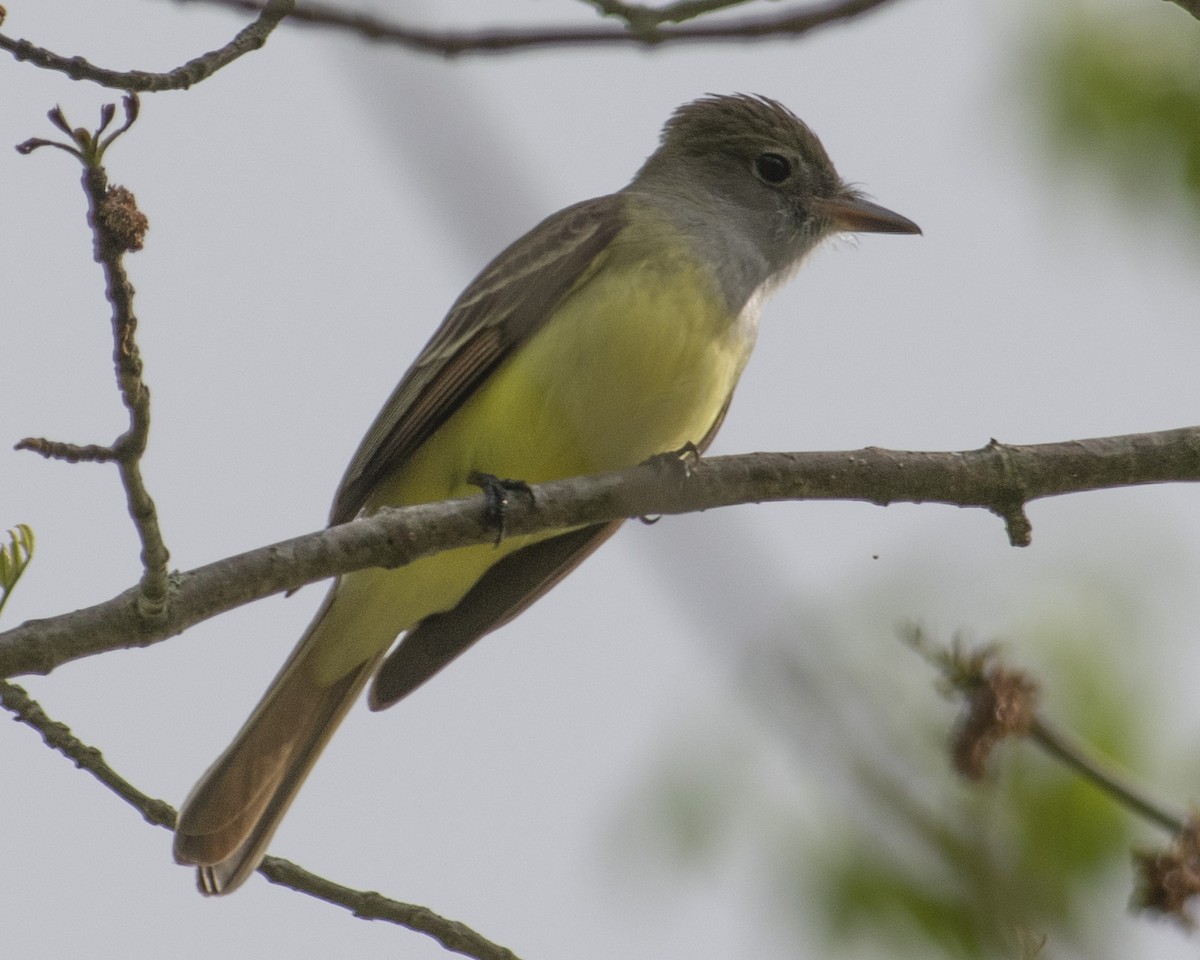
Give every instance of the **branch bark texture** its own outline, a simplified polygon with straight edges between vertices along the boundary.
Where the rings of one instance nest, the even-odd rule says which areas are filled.
[[[477,960],[519,960],[510,950],[492,942],[463,923],[443,917],[427,907],[398,901],[375,892],[353,889],[315,874],[286,859],[268,855],[258,869],[269,881],[345,909],[360,919],[389,922],[431,937],[446,949]],[[9,711],[14,719],[37,731],[47,745],[89,773],[141,814],[147,822],[174,831],[178,813],[166,801],[149,796],[130,783],[108,764],[98,749],[78,739],[65,724],[51,719],[23,688],[0,680],[0,707]]]
[[[25,39],[16,39],[0,34],[0,48],[9,52],[19,61],[27,61],[42,68],[63,73],[74,80],[88,80],[110,88],[141,92],[156,92],[185,89],[205,79],[242,56],[262,47],[270,33],[293,8],[295,0],[265,0],[255,8],[259,14],[255,21],[240,31],[228,44],[199,56],[170,71],[157,73],[140,70],[120,71],[100,67],[89,62],[81,56],[64,56],[43,48]],[[3,8],[0,8],[0,24],[4,23]]]
[[[1200,481],[1200,426],[1161,432],[1025,446],[992,443],[974,451],[921,453],[868,448],[850,452],[764,453],[706,459],[692,466],[656,461],[617,473],[558,481],[533,488],[533,503],[515,497],[505,519],[506,533],[514,535],[593,524],[624,517],[685,513],[744,503],[792,500],[851,500],[879,504],[929,502],[986,509],[1003,518],[1013,545],[1027,545],[1031,536],[1023,505],[1044,497],[1152,483]],[[193,625],[247,603],[329,577],[371,566],[395,567],[441,550],[493,541],[485,499],[481,497],[382,511],[373,517],[274,544],[174,575],[164,615],[150,618],[139,612],[137,586],[94,606],[42,620],[33,620],[0,634],[0,677],[47,673],[72,660],[115,649],[146,646],[177,635]]]
[[[702,42],[739,42],[777,38],[790,39],[831,24],[847,21],[886,5],[896,0],[829,0],[825,3],[807,4],[756,17],[714,19],[703,23],[687,23],[745,0],[694,0],[656,8],[607,0],[588,0],[608,17],[622,21],[621,26],[556,27],[550,26],[526,29],[466,30],[432,30],[319,2],[300,3],[287,18],[292,22],[346,32],[372,41],[400,46],[410,51],[446,57],[519,52],[532,49],[589,46],[655,46]],[[175,0],[181,3],[203,2],[245,11],[262,11],[266,0]]]

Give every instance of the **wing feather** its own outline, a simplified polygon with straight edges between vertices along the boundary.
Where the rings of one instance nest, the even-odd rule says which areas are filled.
[[[353,457],[336,494],[330,516],[331,525],[352,520],[363,507],[372,488],[400,469],[417,448],[455,411],[511,352],[543,326],[566,296],[597,269],[601,255],[626,222],[620,195],[609,195],[570,206],[547,219],[500,254],[466,288],[384,406]]]

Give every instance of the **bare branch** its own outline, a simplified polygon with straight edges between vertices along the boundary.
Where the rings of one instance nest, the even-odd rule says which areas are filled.
[[[347,31],[370,40],[397,45],[416,52],[447,56],[506,53],[534,48],[595,45],[631,45],[652,46],[690,42],[746,41],[799,36],[817,28],[856,17],[897,0],[834,0],[768,16],[673,27],[662,24],[695,18],[714,9],[735,5],[728,0],[670,3],[662,10],[612,2],[594,3],[605,13],[625,20],[625,27],[616,29],[605,26],[582,28],[554,27],[520,30],[462,31],[436,31],[385,20],[365,13],[356,13],[320,3],[299,3],[287,19],[301,23]],[[265,0],[174,0],[179,3],[203,2],[245,11],[263,10]]]
[[[1091,753],[1088,747],[1068,731],[1041,716],[1035,719],[1029,734],[1030,739],[1086,779],[1090,781],[1133,813],[1171,833],[1180,834],[1185,828],[1188,819],[1182,812],[1169,810],[1163,804],[1146,796],[1142,788],[1129,778],[1112,769]]]
[[[19,61],[28,61],[39,67],[60,72],[75,80],[89,80],[103,86],[131,91],[150,92],[185,89],[205,79],[245,54],[261,48],[269,35],[294,6],[295,0],[266,0],[255,8],[261,13],[254,22],[240,31],[228,44],[191,60],[181,66],[164,73],[140,71],[117,71],[93,65],[81,56],[67,57],[52,52],[23,39],[13,39],[0,33],[0,48],[9,52]]]
[[[0,680],[0,706],[12,713],[15,719],[37,731],[47,745],[72,761],[76,767],[86,771],[140,812],[147,822],[173,830],[177,819],[175,810],[166,802],[143,793],[114,771],[107,763],[98,749],[84,743],[74,736],[69,727],[48,717],[40,706],[21,686]]]
[[[582,0],[597,9],[602,15],[622,19],[636,33],[640,27],[656,26],[666,23],[678,23],[704,16],[719,10],[755,2],[755,0],[679,0],[661,7],[651,7],[643,4],[627,3],[622,0]]]
[[[646,515],[683,513],[754,502],[793,500],[855,500],[878,504],[931,502],[985,508],[1007,519],[1012,540],[1014,515],[1023,518],[1023,504],[1043,497],[1151,483],[1200,481],[1200,426],[1171,431],[1028,446],[1008,446],[993,441],[979,451],[915,453],[878,449],[828,453],[764,453],[704,459],[686,471],[667,471],[659,461],[596,477],[572,478],[532,487],[533,499],[513,498],[504,518],[508,534],[514,536]],[[372,517],[261,548],[173,576],[167,607],[162,617],[148,618],[137,611],[137,587],[95,606],[22,625],[0,634],[0,677],[49,673],[62,663],[109,650],[151,645],[232,608],[326,578],[370,566],[395,567],[445,549],[492,542],[495,530],[487,522],[487,501],[481,497],[384,510]]]
[[[111,446],[95,444],[80,445],[61,441],[54,441],[38,437],[27,437],[14,444],[14,449],[34,452],[48,459],[62,460],[69,463],[107,463],[117,459],[117,453]]]
[[[113,359],[120,394],[129,414],[129,427],[113,444],[129,510],[140,538],[143,569],[140,600],[143,613],[150,616],[160,615],[166,602],[168,552],[159,529],[156,508],[142,477],[140,464],[147,445],[150,426],[150,393],[142,378],[142,363],[136,341],[137,318],[133,310],[133,290],[124,267],[123,257],[126,250],[140,248],[145,219],[137,210],[131,193],[122,187],[109,187],[104,169],[96,166],[85,173],[84,182],[89,198],[89,222],[94,229],[96,258],[105,272],[107,298],[112,307]],[[137,222],[140,216],[143,226],[128,228],[129,221]]]
[[[360,919],[386,921],[428,935],[448,950],[481,960],[519,960],[513,952],[489,941],[462,923],[444,918],[425,907],[393,900],[378,893],[349,888],[316,875],[289,861],[267,855],[257,871],[271,882],[347,909]]]
[[[110,305],[113,340],[113,359],[119,393],[130,417],[128,428],[111,446],[70,444],[38,438],[25,438],[15,447],[70,462],[116,462],[130,513],[140,538],[143,573],[138,599],[139,614],[152,619],[162,616],[167,600],[169,554],[159,528],[156,509],[142,477],[140,466],[148,441],[150,425],[150,393],[142,378],[142,362],[136,341],[137,319],[133,309],[133,289],[124,267],[124,254],[141,249],[148,224],[131,191],[121,186],[110,186],[103,162],[106,150],[135,123],[140,109],[136,93],[124,98],[125,121],[111,132],[107,132],[117,112],[113,103],[102,107],[100,125],[93,131],[72,127],[58,106],[49,112],[52,123],[69,137],[69,144],[34,138],[20,145],[17,151],[26,154],[45,146],[58,147],[75,156],[84,166],[82,181],[88,200],[88,222],[93,234],[94,259],[102,266],[106,283],[106,297]]]
[[[267,857],[258,870],[270,881],[346,909],[361,919],[386,921],[432,937],[448,950],[480,960],[519,960],[512,952],[491,942],[460,922],[449,920],[424,907],[393,900],[376,893],[352,889],[318,876],[289,861],[276,857]],[[37,731],[46,744],[89,773],[133,807],[151,824],[174,830],[178,813],[169,803],[141,792],[110,767],[98,749],[79,740],[66,725],[49,718],[38,703],[20,686],[0,680],[0,706],[12,713],[15,719]]]

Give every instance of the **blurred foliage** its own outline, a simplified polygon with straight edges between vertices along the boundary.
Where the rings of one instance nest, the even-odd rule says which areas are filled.
[[[651,779],[632,802],[636,857],[670,864],[683,875],[713,875],[724,862],[748,856],[757,866],[760,899],[780,929],[818,940],[827,959],[872,957],[971,960],[1015,960],[1064,956],[1110,957],[1116,930],[1128,921],[1124,909],[1134,881],[1129,855],[1136,838],[1156,837],[1105,794],[1026,742],[1006,741],[993,757],[983,783],[965,783],[949,771],[953,711],[938,699],[935,670],[906,651],[874,662],[819,666],[820,682],[833,690],[825,702],[815,704],[813,687],[793,680],[814,672],[793,632],[750,644],[740,718],[707,718],[668,746]],[[1123,642],[1125,623],[1068,625],[1050,617],[1020,635],[1022,649],[1037,650],[1046,715],[1079,734],[1107,764],[1144,773],[1152,721],[1144,707],[1150,694],[1106,652]],[[841,652],[855,650],[854,638],[830,636],[820,645]],[[850,710],[829,724],[829,713]]]
[[[1132,819],[1095,788],[1025,744],[1008,744],[993,757],[991,778],[981,784],[956,784],[947,777],[939,779],[941,795],[912,791],[904,779],[863,761],[854,773],[864,808],[906,839],[900,850],[860,831],[820,850],[820,867],[808,888],[819,904],[816,914],[826,918],[829,950],[854,942],[889,943],[892,956],[967,958],[1016,958],[1025,932],[1047,937],[1055,952],[1069,945],[1083,955],[1102,956],[1102,939],[1097,938],[1093,892],[1128,869]],[[1107,757],[1132,762],[1141,738],[1129,690],[1111,668],[1098,658],[1079,656],[1069,674],[1053,678],[1050,689],[1072,686],[1085,696],[1062,698],[1088,702],[1087,713],[1070,718]],[[945,734],[925,741],[929,750],[943,752],[938,762],[949,765],[946,722],[940,722]],[[935,723],[936,705],[931,697],[929,718],[907,717],[907,721]],[[1052,697],[1049,711],[1062,710],[1062,702]],[[1092,718],[1104,718],[1099,732],[1092,725]],[[1107,638],[1096,638],[1092,649],[1100,649]]]
[[[1055,16],[1035,16],[1029,51],[1028,90],[1045,117],[1050,145],[1059,164],[1073,172],[1084,166],[1108,181],[1123,195],[1139,205],[1147,202],[1186,211],[1200,223],[1200,24],[1170,5],[1126,5],[1118,10],[1091,3],[1086,9],[1056,6]]]
[[[917,850],[899,854],[860,836],[823,849],[820,879],[812,888],[826,917],[830,951],[849,940],[892,944],[898,957],[1012,958],[1022,930],[1047,936],[1057,950],[1069,944],[1085,955],[1100,956],[1090,901],[1094,890],[1128,865],[1131,819],[1094,788],[1027,748],[1001,751],[992,782],[949,791],[942,811],[899,794],[894,784],[863,782],[870,805],[889,808],[890,830],[907,830]]]

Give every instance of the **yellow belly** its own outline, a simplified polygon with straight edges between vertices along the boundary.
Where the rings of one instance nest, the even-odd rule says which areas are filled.
[[[631,466],[657,454],[699,442],[712,427],[733,390],[753,344],[754,318],[733,316],[710,278],[662,249],[661,237],[652,257],[639,256],[639,243],[614,244],[603,267],[561,306],[556,316],[510,357],[412,456],[403,469],[372,492],[366,510],[478,494],[466,478],[474,471],[531,483]],[[538,538],[513,536],[500,543],[453,550],[395,570],[371,569],[345,576],[339,585],[334,610],[342,640],[316,657],[318,673],[327,683],[386,646],[400,633],[431,614],[452,608],[494,562]]]

